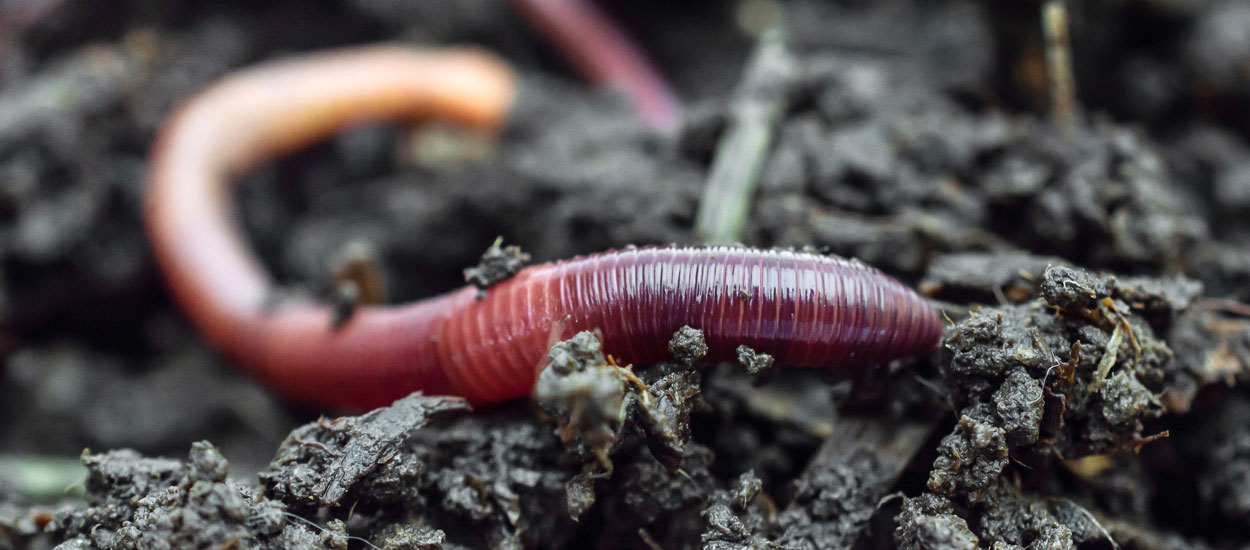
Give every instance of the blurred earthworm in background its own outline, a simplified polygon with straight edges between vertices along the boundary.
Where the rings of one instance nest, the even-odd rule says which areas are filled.
[[[588,82],[621,91],[631,102],[641,118],[655,128],[669,130],[677,124],[680,113],[680,102],[669,84],[632,40],[589,0],[511,0],[512,5],[569,60]]]

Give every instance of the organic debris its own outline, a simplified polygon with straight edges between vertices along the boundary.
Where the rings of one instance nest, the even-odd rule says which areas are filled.
[[[522,251],[520,247],[513,245],[501,247],[503,239],[499,237],[483,254],[479,263],[476,266],[464,269],[464,278],[466,282],[478,288],[480,297],[484,297],[487,290],[490,286],[516,275],[530,260],[530,255]]]
[[[549,353],[549,365],[540,373],[533,397],[550,414],[559,419],[561,439],[583,449],[596,459],[597,467],[588,464],[583,479],[611,476],[613,469],[609,454],[632,429],[641,429],[655,457],[673,472],[681,466],[683,448],[690,438],[689,413],[698,404],[699,388],[698,379],[691,367],[656,367],[648,371],[649,383],[635,375],[630,367],[620,367],[610,358],[604,356],[599,338],[593,333],[584,330],[568,340],[555,344]],[[684,327],[675,334],[669,347],[687,358],[696,354],[688,351],[691,347],[707,350],[701,332]]]
[[[356,417],[323,418],[293,431],[281,445],[269,469],[261,473],[259,478],[267,496],[285,502],[294,507],[313,505],[322,507],[339,505],[364,477],[396,459],[402,444],[435,416],[456,411],[465,411],[470,408],[462,399],[424,396],[417,392],[392,404]],[[353,500],[374,497],[373,491],[366,491],[364,495],[356,495]],[[401,468],[418,466],[414,464],[396,464]],[[420,471],[415,471],[406,477],[415,477]]]

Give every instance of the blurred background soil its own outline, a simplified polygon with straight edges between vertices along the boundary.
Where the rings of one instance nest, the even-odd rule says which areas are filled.
[[[1112,548],[1233,548],[1250,544],[1250,397],[1238,383],[1250,365],[1250,329],[1238,304],[1250,295],[1250,2],[1227,0],[1092,1],[1069,5],[1078,112],[1070,125],[1052,122],[1038,2],[745,0],[733,2],[603,2],[603,6],[647,51],[687,102],[683,124],[670,136],[639,123],[622,97],[586,87],[506,3],[493,0],[386,1],[0,0],[0,548],[154,547],[169,525],[152,517],[216,494],[213,510],[244,510],[199,518],[203,546],[255,535],[274,547],[365,547],[335,536],[336,528],[394,548],[477,547]],[[610,479],[572,481],[586,463],[527,402],[470,415],[427,401],[395,418],[437,420],[395,449],[413,471],[381,470],[347,499],[310,507],[269,465],[289,431],[323,413],[280,401],[211,352],[170,302],[147,248],[140,216],[148,150],[157,127],[182,100],[234,69],[299,52],[375,42],[483,45],[516,65],[524,85],[509,126],[498,143],[473,142],[446,130],[380,124],[354,130],[253,172],[239,184],[236,208],[265,264],[294,292],[329,297],[333,260],[363,241],[376,253],[394,303],[451,290],[498,235],[544,261],[633,244],[695,243],[694,216],[720,136],[730,128],[761,27],[780,19],[786,31],[772,92],[781,109],[742,241],[751,246],[805,247],[859,258],[935,297],[953,324],[934,356],[826,384],[818,373],[782,371],[758,388],[736,369],[713,369],[704,377],[679,475],[656,462],[639,432],[615,448]],[[857,454],[830,450],[839,441],[914,422],[905,451]],[[187,491],[176,504],[134,503],[170,483]],[[564,514],[579,489],[592,495],[578,522]],[[835,403],[868,428],[851,434],[835,418]],[[78,456],[90,448],[86,513]],[[281,515],[286,510],[330,527],[324,533]],[[126,511],[113,518],[99,511],[114,500]]]

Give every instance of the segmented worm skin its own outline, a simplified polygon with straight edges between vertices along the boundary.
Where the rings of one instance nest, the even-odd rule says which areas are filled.
[[[601,329],[605,351],[627,363],[646,364],[668,359],[667,342],[683,324],[704,330],[711,360],[732,360],[741,344],[772,355],[782,364],[805,366],[846,366],[871,364],[930,351],[936,345],[942,327],[930,306],[912,290],[862,263],[812,254],[729,247],[650,247],[599,254],[526,269],[515,277],[491,288],[486,299],[475,300],[470,289],[449,296],[445,315],[428,327],[431,340],[426,351],[434,365],[421,369],[445,371],[449,390],[477,402],[491,402],[529,394],[551,343],[582,330]]]
[[[274,285],[232,221],[229,192],[234,176],[264,160],[323,138],[343,128],[369,120],[437,118],[486,132],[502,125],[514,97],[514,78],[504,63],[477,50],[422,51],[383,46],[312,55],[261,66],[233,75],[188,101],[161,130],[152,152],[145,215],[155,257],[175,298],[201,332],[218,349],[291,398],[319,405],[353,409],[384,405],[415,390],[463,396],[481,405],[529,394],[551,343],[585,328],[602,330],[606,350],[624,363],[645,364],[665,358],[667,340],[682,324],[705,330],[712,359],[730,359],[741,344],[769,353],[785,364],[835,366],[870,363],[927,351],[935,346],[941,327],[932,309],[910,289],[860,263],[817,255],[736,248],[661,247],[609,252],[526,269],[491,288],[483,300],[472,287],[402,306],[361,306],[343,326],[334,328],[328,306],[303,303],[268,310],[263,304]]]
[[[478,299],[475,287],[395,308],[368,308],[341,330],[331,330],[328,313],[317,309],[239,318],[236,335],[225,343],[236,356],[283,392],[303,400],[336,406],[365,407],[384,405],[417,389],[433,394],[460,395],[479,405],[529,395],[551,344],[582,330],[601,329],[606,351],[624,363],[643,365],[667,359],[667,341],[683,324],[704,330],[711,360],[733,360],[740,344],[771,354],[782,364],[835,367],[865,365],[927,352],[935,346],[942,327],[930,305],[908,288],[862,263],[809,254],[741,248],[658,247],[609,252],[530,268],[490,288],[486,298]]]

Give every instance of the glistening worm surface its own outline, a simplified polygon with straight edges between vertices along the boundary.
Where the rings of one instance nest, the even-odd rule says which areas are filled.
[[[774,355],[782,364],[839,367],[867,364],[921,353],[934,348],[942,327],[930,306],[911,290],[861,263],[804,253],[721,247],[659,247],[610,252],[527,268],[514,277],[492,287],[483,300],[472,287],[398,308],[371,308],[339,331],[331,331],[327,313],[290,311],[243,321],[230,344],[241,362],[254,366],[278,388],[301,398],[338,405],[371,406],[387,403],[414,390],[461,395],[476,403],[490,403],[530,394],[551,343],[585,329],[601,329],[606,351],[626,363],[645,364],[666,359],[668,338],[684,324],[704,330],[711,360],[733,359],[740,344]]]
[[[351,125],[381,119],[439,119],[488,133],[502,126],[515,94],[514,78],[504,63],[484,52],[469,50],[421,51],[395,47],[372,47],[313,55],[267,64],[232,75],[189,101],[164,126],[153,149],[145,215],[154,253],[175,298],[210,342],[280,392],[308,403],[355,408],[383,405],[414,390],[461,395],[478,404],[529,394],[550,343],[583,329],[602,329],[606,350],[627,363],[645,364],[664,358],[669,336],[683,324],[705,330],[713,359],[731,359],[738,345],[746,344],[787,364],[837,366],[866,363],[927,351],[936,344],[941,325],[927,304],[906,287],[860,263],[808,254],[725,248],[649,248],[605,253],[527,269],[494,287],[479,301],[474,287],[399,307],[360,307],[342,328],[333,328],[330,308],[314,304],[289,305],[274,311],[263,308],[273,283],[231,220],[229,190],[236,175],[278,154],[299,148]]]
[[[656,247],[605,253],[532,268],[492,288],[487,298],[475,302],[467,289],[451,296],[445,306],[451,313],[431,324],[428,355],[447,376],[448,389],[476,401],[493,401],[528,394],[551,341],[552,330],[561,338],[585,329],[602,329],[606,351],[629,363],[646,364],[666,359],[668,338],[684,324],[704,330],[711,360],[732,360],[740,344],[771,354],[782,364],[820,366],[869,364],[928,351],[935,346],[942,327],[930,306],[908,288],[862,263],[804,253],[721,247]]]

